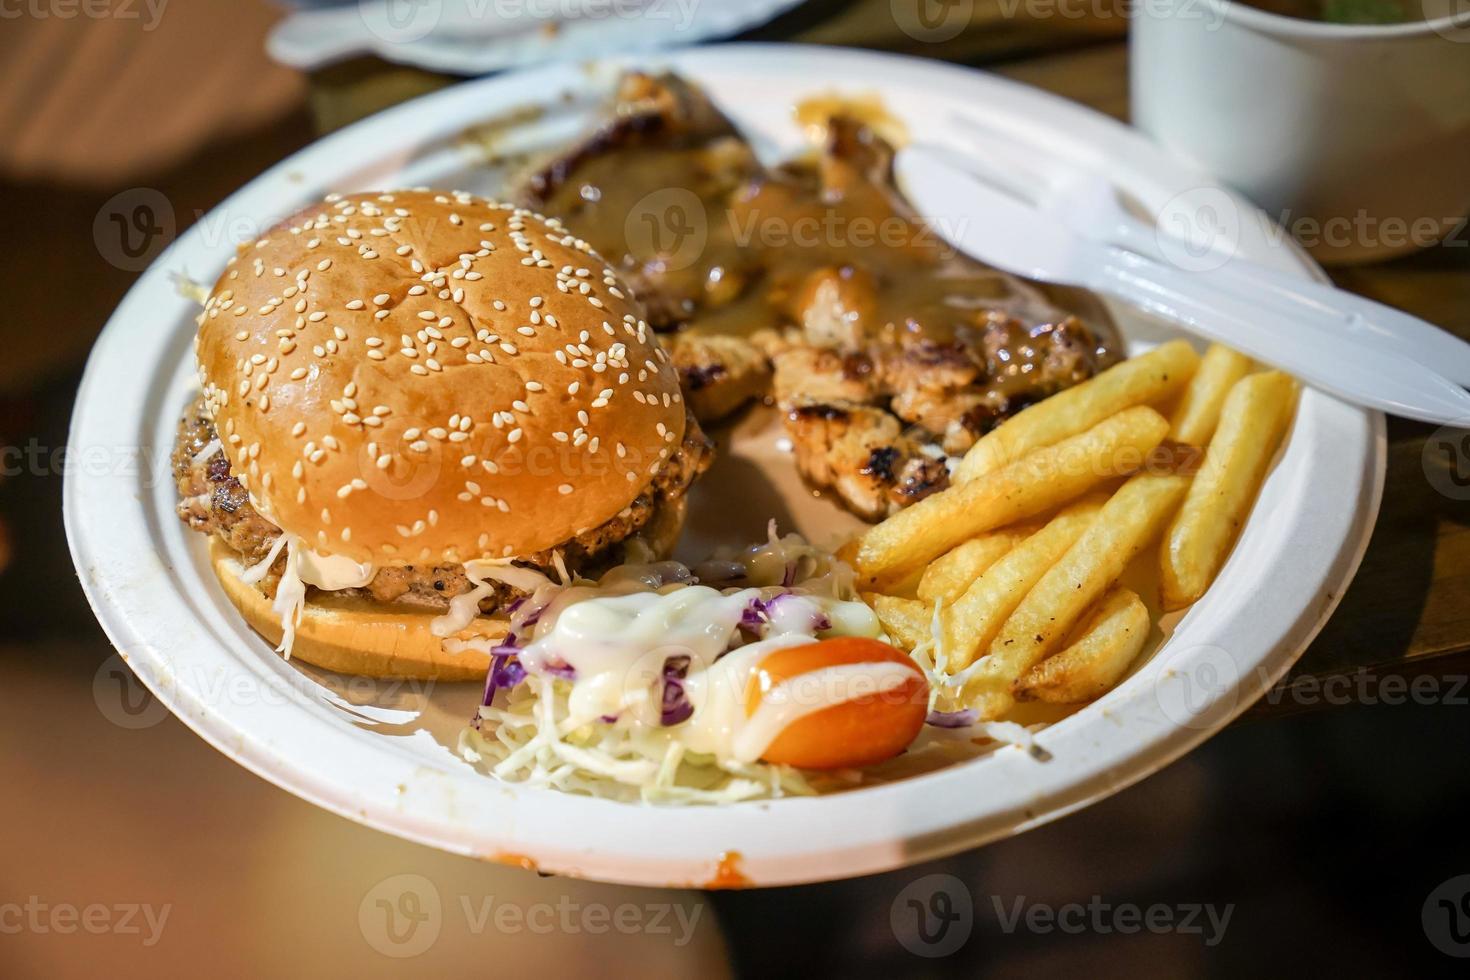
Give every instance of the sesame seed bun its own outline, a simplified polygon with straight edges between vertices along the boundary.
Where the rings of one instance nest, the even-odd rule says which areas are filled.
[[[243,246],[214,286],[200,319],[196,348],[204,398],[234,473],[262,515],[319,551],[381,566],[535,555],[616,517],[653,479],[684,437],[686,415],[675,372],[630,293],[604,261],[557,222],[515,207],[464,194],[406,191],[331,197]]]
[[[444,649],[444,640],[429,630],[435,612],[383,606],[364,599],[320,593],[303,607],[291,651],[292,659],[342,673],[368,677],[474,681],[483,680],[491,662],[488,654],[471,648],[454,654]],[[227,596],[249,625],[273,644],[281,642],[283,625],[269,598],[255,586],[240,580],[244,570],[237,553],[217,537],[211,537],[209,545],[211,565]],[[458,638],[485,637],[499,639],[507,633],[506,621],[477,618]]]

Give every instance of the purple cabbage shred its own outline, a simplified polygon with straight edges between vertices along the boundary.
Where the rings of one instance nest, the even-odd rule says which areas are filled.
[[[540,673],[566,680],[575,680],[576,674],[575,669],[563,661],[558,660],[545,662],[540,669]]]
[[[975,724],[979,719],[978,711],[974,709],[962,709],[964,710],[946,712],[937,710],[929,712],[925,722],[930,725],[941,728],[955,729],[968,727]]]
[[[663,686],[661,702],[661,724],[665,726],[677,725],[689,719],[693,713],[693,705],[688,699],[682,681],[687,675],[691,660],[690,656],[681,654],[666,658],[663,668]]]

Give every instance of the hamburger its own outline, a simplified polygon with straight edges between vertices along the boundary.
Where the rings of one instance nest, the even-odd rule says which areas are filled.
[[[200,396],[182,420],[173,459],[181,519],[209,537],[210,567],[246,622],[290,656],[336,671],[373,676],[461,679],[483,678],[500,624],[492,617],[541,585],[668,553],[680,530],[688,488],[711,461],[711,446],[685,405],[673,367],[633,295],[603,259],[554,219],[468,194],[419,190],[329,197],[239,248],[207,297],[195,340]]]

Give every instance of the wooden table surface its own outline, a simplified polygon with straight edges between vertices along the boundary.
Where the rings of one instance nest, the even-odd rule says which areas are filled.
[[[1426,476],[1426,444],[1434,437],[1427,458],[1461,483],[1470,481],[1470,441],[1436,435],[1431,427],[1389,419],[1386,487],[1377,526],[1358,574],[1326,627],[1282,684],[1254,707],[1252,715],[1286,712],[1357,700],[1389,700],[1400,696],[1396,676],[1431,674],[1434,697],[1468,697],[1470,690],[1455,690],[1470,665],[1470,489],[1456,499],[1439,492]],[[813,0],[792,14],[744,36],[751,40],[841,44],[896,51],[973,65],[1069,98],[1124,121],[1128,118],[1127,20],[1104,4],[1007,0],[952,0],[957,10],[971,9],[968,28],[944,44],[919,41],[900,30],[893,12],[904,4],[930,0],[864,0],[850,5]],[[1339,286],[1407,310],[1470,339],[1470,244],[1463,232],[1457,240],[1389,263],[1328,270]],[[453,83],[457,80],[366,58],[324,69],[313,77],[310,98],[319,129],[331,130],[401,100]]]

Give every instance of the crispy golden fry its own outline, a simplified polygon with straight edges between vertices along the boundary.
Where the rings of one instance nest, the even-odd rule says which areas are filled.
[[[960,544],[932,562],[924,571],[916,589],[917,597],[932,606],[936,598],[948,604],[963,594],[977,578],[1036,529],[1027,527],[988,532]]]
[[[1186,341],[1176,339],[1145,354],[1127,359],[1089,380],[1028,407],[983,437],[969,450],[954,473],[954,482],[963,483],[997,470],[1039,448],[1055,445],[1132,406],[1160,403],[1184,386],[1195,372],[1200,357]]]
[[[1174,441],[1198,447],[1206,447],[1218,423],[1222,405],[1230,389],[1250,371],[1251,359],[1221,344],[1212,344],[1201,359],[1199,367],[1186,387],[1173,416],[1169,438]]]
[[[986,718],[997,718],[1013,705],[1012,684],[1057,647],[1089,608],[1107,591],[1134,556],[1153,540],[1176,509],[1190,482],[1185,476],[1143,472],[1131,478],[1101,509],[1097,516],[1057,564],[1040,579],[1005,622],[967,688],[975,692],[975,705]]]
[[[1092,701],[1113,688],[1141,651],[1150,631],[1151,621],[1147,607],[1135,592],[1115,585],[1104,597],[1083,623],[1080,637],[1065,649],[1030,668],[1012,687],[1017,700],[1036,700],[1061,704],[1076,704]]]
[[[876,593],[894,597],[914,599],[918,585],[927,566],[922,563],[900,568],[891,568],[880,574],[865,573],[858,567],[857,556],[860,538],[854,537],[841,545],[835,553],[836,557],[853,567],[855,574],[854,588],[861,593]]]
[[[945,654],[952,672],[968,667],[980,651],[987,649],[1004,622],[1040,578],[1060,559],[1095,518],[1106,498],[1103,494],[1093,494],[1072,504],[994,563],[950,606],[941,611],[941,620]]]
[[[1269,464],[1286,429],[1291,410],[1295,386],[1289,375],[1273,371],[1254,374],[1236,383],[1225,399],[1216,431],[1182,506],[1168,529],[1161,550],[1161,596],[1163,608],[1170,611],[1189,605],[1204,594],[1224,563],[1237,532],[1253,504]]]
[[[922,601],[872,593],[864,593],[862,597],[874,610],[885,631],[897,646],[909,651],[932,638],[933,609]]]
[[[1140,405],[1113,415],[1086,431],[1035,451],[1022,459],[965,484],[947,488],[902,511],[863,533],[855,555],[855,565],[860,574],[873,575],[911,567],[932,559],[968,538],[1051,510],[1075,498],[1102,481],[1137,468],[1166,435],[1169,424],[1156,411]]]
[[[899,573],[880,576],[870,588],[888,595],[912,599],[917,597],[919,584],[928,567],[921,565],[911,569],[905,570]]]

